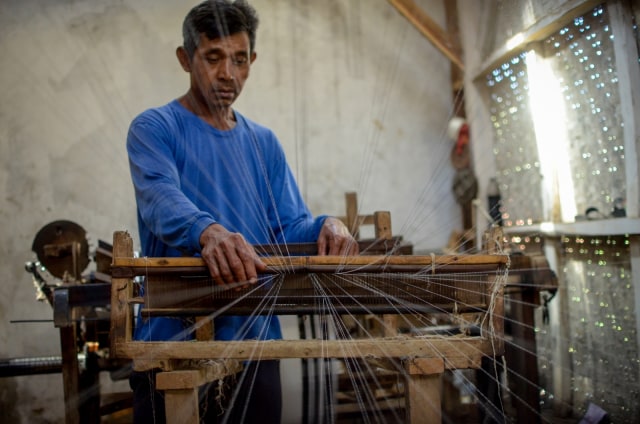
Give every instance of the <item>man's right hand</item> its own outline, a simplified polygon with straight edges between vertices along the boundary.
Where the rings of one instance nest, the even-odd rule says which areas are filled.
[[[267,268],[253,248],[240,233],[234,233],[230,232],[220,224],[212,224],[203,231],[200,237],[201,255],[207,265],[215,283],[219,285],[244,282],[253,283],[257,282],[258,272],[264,272]]]

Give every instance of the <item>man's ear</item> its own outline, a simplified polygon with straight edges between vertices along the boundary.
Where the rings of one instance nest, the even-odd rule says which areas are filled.
[[[250,57],[250,62],[251,64],[255,61],[257,57],[257,53],[254,51],[255,52],[251,52]]]
[[[176,49],[176,55],[180,64],[185,72],[191,72],[191,67],[189,55],[182,45]]]

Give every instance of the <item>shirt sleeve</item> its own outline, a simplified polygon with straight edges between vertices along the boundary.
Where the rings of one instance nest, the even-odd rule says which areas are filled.
[[[180,188],[181,183],[174,155],[174,143],[171,139],[171,133],[161,120],[147,116],[136,118],[131,124],[127,139],[127,149],[131,174],[140,220],[153,235],[168,245],[189,254],[200,252],[199,236],[205,228],[216,222],[212,215],[197,208],[184,194]]]

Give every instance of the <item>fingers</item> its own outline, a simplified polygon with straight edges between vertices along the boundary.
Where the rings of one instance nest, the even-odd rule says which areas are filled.
[[[343,249],[344,242],[344,238],[339,236],[340,235],[334,235],[331,237],[329,237],[328,250],[328,254],[331,255],[340,255],[340,253]]]
[[[266,271],[266,266],[261,260],[253,248],[244,238],[241,234],[229,232],[221,226],[212,229],[215,225],[206,229],[201,238],[202,249],[201,254],[215,283],[221,285],[243,282],[252,283],[257,282],[258,272]]]
[[[355,239],[351,238],[346,244],[345,242],[344,250],[345,248],[344,252],[341,252],[341,255],[354,256],[358,255],[359,253],[359,245],[357,241]]]
[[[357,241],[353,238],[345,225],[337,218],[330,217],[325,220],[317,241],[318,249],[318,255],[338,255],[342,256],[347,255],[357,255],[359,252],[359,247]]]
[[[339,236],[339,237],[330,238],[328,255],[349,256],[358,255],[359,251],[359,247],[357,241],[351,237],[347,237]]]
[[[327,250],[327,246],[331,243],[327,243],[327,237],[324,233],[324,227],[323,227],[317,241],[318,255],[320,256],[324,256],[328,254]]]

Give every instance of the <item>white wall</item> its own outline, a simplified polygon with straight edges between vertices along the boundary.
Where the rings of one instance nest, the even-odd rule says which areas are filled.
[[[35,233],[46,224],[59,218],[75,221],[88,231],[92,248],[99,239],[110,241],[113,230],[127,229],[137,238],[134,203],[124,146],[128,123],[145,108],[163,104],[185,92],[188,80],[175,59],[174,50],[181,41],[180,30],[183,16],[194,3],[168,0],[88,0],[72,1],[8,0],[0,3],[0,161],[1,218],[0,243],[0,358],[60,354],[57,332],[52,323],[12,324],[11,320],[52,318],[51,307],[37,301],[23,263],[35,258],[30,249]],[[273,128],[283,143],[313,213],[344,214],[344,192],[357,191],[363,213],[390,209],[395,233],[413,242],[419,251],[444,247],[451,231],[461,227],[460,211],[451,193],[452,169],[448,161],[451,142],[444,134],[452,107],[448,61],[384,0],[330,0],[326,1],[254,0],[262,19],[257,42],[258,59],[237,108],[248,116]],[[0,379],[0,414],[15,423],[62,422],[62,376],[48,375]],[[444,10],[441,0],[424,0],[417,2],[444,26]]]

